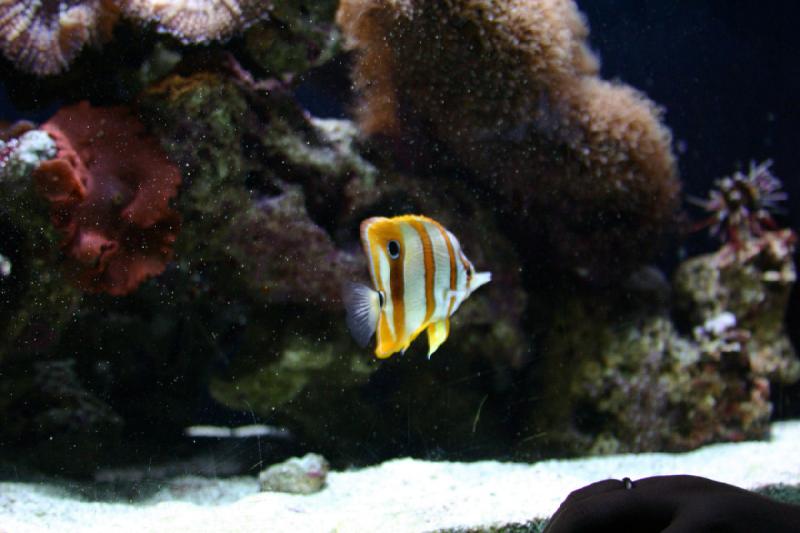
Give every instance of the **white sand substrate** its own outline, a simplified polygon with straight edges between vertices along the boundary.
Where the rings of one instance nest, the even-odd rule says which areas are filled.
[[[488,526],[522,522],[551,515],[569,492],[600,479],[673,474],[694,474],[748,488],[777,483],[800,484],[800,421],[775,423],[770,441],[712,445],[690,453],[622,455],[571,460],[551,460],[530,464],[493,462],[455,463],[399,459],[366,469],[330,473],[326,489],[309,496],[259,492],[256,478],[215,479],[184,477],[168,480],[158,492],[142,501],[112,503],[91,500],[62,486],[0,481],[0,533],[93,531],[142,532],[170,531],[233,532],[422,532],[445,528]]]

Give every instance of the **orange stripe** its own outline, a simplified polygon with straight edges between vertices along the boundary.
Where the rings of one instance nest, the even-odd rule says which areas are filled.
[[[447,232],[440,224],[436,223],[436,225],[443,237],[445,241],[448,251],[450,263],[450,290],[455,292],[456,286],[456,262],[454,249]],[[450,316],[454,303],[454,297],[451,295],[447,315]]]
[[[461,251],[459,255],[463,267],[465,271],[466,284],[466,288],[469,289],[471,282],[471,272],[469,264],[464,255]]]
[[[469,270],[468,264],[462,252],[459,253],[459,258],[465,271],[468,272]]]
[[[422,223],[417,220],[410,221],[412,227],[416,230],[421,240],[423,252],[425,279],[426,303],[426,312],[423,324],[428,322],[433,313],[435,304],[433,291],[435,271],[435,265],[432,247],[432,243],[428,234]]]

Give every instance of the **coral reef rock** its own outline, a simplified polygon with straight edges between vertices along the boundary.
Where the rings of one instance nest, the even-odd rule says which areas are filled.
[[[717,252],[692,258],[682,263],[675,276],[675,290],[676,306],[680,315],[687,317],[689,324],[701,325],[711,323],[718,317],[728,314],[733,318],[731,329],[743,335],[741,342],[755,372],[775,382],[791,383],[800,378],[800,366],[785,330],[784,320],[791,291],[796,279],[796,272],[792,256],[796,237],[792,230],[784,229],[765,233],[756,239],[746,241],[738,252],[731,251],[732,245],[727,245]]]
[[[280,492],[295,494],[312,494],[320,491],[324,487],[327,475],[330,468],[328,461],[320,455],[309,453],[302,457],[291,458],[281,463],[271,466],[260,473],[258,477],[261,491]]]
[[[143,119],[161,139],[164,148],[184,172],[184,186],[177,203],[184,219],[176,245],[177,271],[187,276],[200,301],[228,311],[235,325],[220,337],[218,351],[226,356],[210,381],[211,396],[227,407],[248,410],[287,426],[304,441],[340,463],[356,449],[373,450],[382,456],[427,449],[461,449],[441,422],[444,418],[458,418],[460,436],[489,439],[497,425],[488,414],[473,436],[471,422],[484,397],[505,386],[503,376],[509,367],[523,365],[527,351],[521,323],[527,297],[520,287],[519,256],[497,225],[492,208],[484,207],[465,183],[455,180],[417,178],[397,173],[384,161],[367,160],[356,129],[350,121],[311,118],[279,84],[263,91],[263,85],[241,74],[231,77],[209,72],[182,73],[169,76],[142,93],[139,104]],[[377,376],[379,368],[369,350],[360,350],[347,333],[339,293],[341,281],[365,279],[368,273],[358,238],[358,226],[367,216],[425,212],[458,233],[476,265],[492,265],[494,279],[485,292],[472,298],[453,320],[450,341],[435,364],[425,364],[415,351]],[[437,409],[423,408],[423,402],[435,403],[436,388],[449,382],[451,401]],[[417,429],[411,438],[404,438],[407,397],[413,398]],[[492,413],[501,403],[487,398],[485,412]],[[342,438],[325,438],[333,430]]]
[[[338,4],[337,0],[280,0],[272,3],[268,19],[251,27],[244,36],[246,50],[255,63],[272,75],[286,77],[301,73],[326,62],[338,52],[340,40],[338,28],[333,21]]]
[[[68,259],[66,266],[70,276],[82,290],[120,295],[130,293],[144,280],[163,271],[172,254],[172,247],[181,219],[168,203],[175,197],[182,178],[178,168],[168,161],[154,139],[147,136],[141,123],[125,107],[97,108],[83,102],[74,106],[63,108],[41,127],[55,139],[58,150],[56,158],[41,163],[33,175],[40,194],[51,203],[52,223],[63,235],[61,247]]]
[[[57,152],[55,141],[43,131],[33,129],[31,124],[19,123],[0,131],[0,252],[3,256],[3,274],[0,278],[0,360],[7,354],[19,351],[40,353],[54,343],[61,328],[71,315],[80,295],[51,268],[57,261],[57,237],[50,224],[47,209],[34,192],[31,176],[40,163],[55,156]]]
[[[745,262],[730,262],[727,246],[717,252],[689,259],[679,266],[673,282],[675,324],[664,309],[630,306],[628,297],[602,297],[595,301],[580,298],[562,301],[548,346],[542,377],[544,402],[541,411],[530,415],[526,431],[542,428],[544,445],[573,453],[611,453],[691,449],[710,442],[765,438],[769,433],[771,383],[794,383],[800,376],[800,366],[784,330],[784,316],[795,273],[792,257],[794,237],[790,230],[769,232],[750,244],[758,250]]]
[[[672,221],[679,189],[669,130],[661,123],[661,110],[634,88],[597,78],[598,62],[586,45],[588,29],[572,0],[528,0],[427,2],[418,0],[343,0],[337,16],[349,46],[357,51],[355,82],[362,92],[361,125],[368,133],[398,135],[407,139],[420,135],[440,141],[489,188],[498,192],[504,214],[515,219],[524,232],[517,236],[520,241],[543,240],[557,263],[585,276],[604,277],[619,275],[642,263]]]
[[[141,102],[144,116],[162,136],[164,148],[185,171],[186,187],[178,202],[183,214],[184,231],[177,245],[179,258],[190,272],[216,262],[231,262],[238,265],[238,274],[228,282],[242,283],[250,296],[270,301],[320,305],[330,308],[338,304],[340,283],[355,276],[365,263],[352,252],[337,249],[327,229],[336,213],[324,211],[335,207],[343,184],[354,175],[373,176],[376,170],[349,147],[330,122],[312,120],[304,114],[291,97],[279,91],[268,97],[244,84],[238,84],[213,74],[199,73],[187,77],[175,75],[146,91]],[[351,138],[354,132],[350,127],[346,137]]]
[[[29,370],[18,364],[4,367],[0,388],[3,399],[0,404],[4,422],[0,430],[4,446],[8,449],[14,443],[24,457],[35,459],[40,466],[61,474],[85,476],[92,473],[93,467],[101,458],[105,458],[110,443],[119,441],[123,424],[121,417],[111,408],[102,396],[92,391],[80,378],[75,368],[75,361],[71,359],[36,361]],[[102,441],[105,446],[97,444]]]

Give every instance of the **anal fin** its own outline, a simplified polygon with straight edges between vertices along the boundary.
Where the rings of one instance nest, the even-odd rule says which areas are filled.
[[[449,334],[450,325],[449,324],[449,319],[444,319],[430,324],[427,329],[429,350],[428,355],[429,358],[447,338]]]

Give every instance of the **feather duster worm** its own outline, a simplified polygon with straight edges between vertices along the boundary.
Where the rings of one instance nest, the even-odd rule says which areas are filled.
[[[178,213],[169,206],[170,199],[176,196],[181,180],[179,169],[168,161],[155,140],[145,135],[143,126],[125,107],[93,108],[86,101],[60,110],[41,127],[55,140],[58,152],[54,159],[41,163],[33,175],[38,192],[51,203],[51,222],[62,234],[61,248],[66,257],[65,265],[70,276],[82,290],[120,295],[128,294],[147,278],[162,273],[172,254],[172,247],[179,228],[180,220]]]
[[[669,130],[660,121],[660,110],[642,94],[625,85],[606,82],[597,77],[598,62],[585,43],[589,31],[574,3],[568,0],[453,0],[439,3],[419,0],[342,0],[337,17],[350,46],[358,52],[354,78],[363,95],[359,112],[362,126],[368,133],[429,135],[442,142],[490,188],[499,192],[506,210],[526,232],[520,238],[529,239],[531,231],[542,233],[559,264],[590,275],[622,273],[625,266],[642,262],[658,236],[672,220],[679,192]]]

